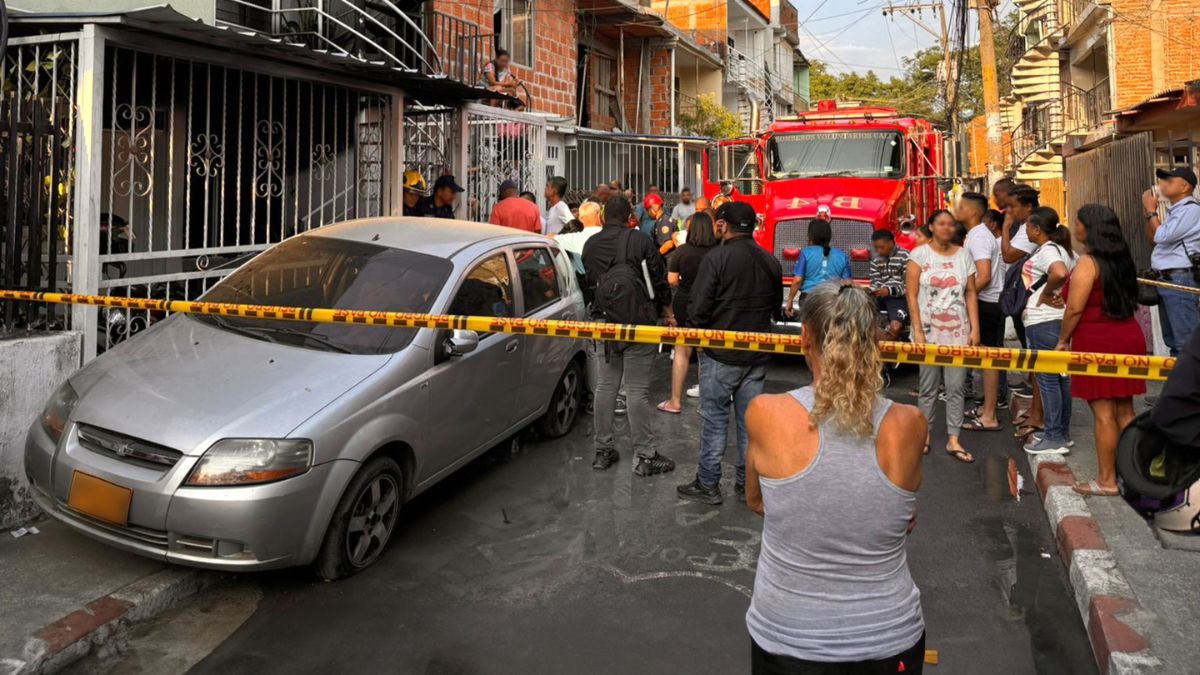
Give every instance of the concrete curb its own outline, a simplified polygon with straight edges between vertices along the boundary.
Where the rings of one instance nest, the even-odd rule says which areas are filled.
[[[54,673],[95,651],[99,651],[125,636],[134,624],[152,619],[181,600],[195,594],[215,582],[221,575],[192,568],[172,567],[138,580],[110,594],[90,602],[86,606],[36,630],[26,641],[22,661],[8,660],[0,664],[4,673],[14,675],[25,675]]]
[[[1100,672],[1110,675],[1137,675],[1162,669],[1162,662],[1153,653],[1149,640],[1137,628],[1147,624],[1149,615],[1138,603],[1127,580],[1119,568],[1084,498],[1071,489],[1076,477],[1061,456],[1028,455],[1030,466],[1061,556],[1066,565],[1081,617],[1085,625]]]

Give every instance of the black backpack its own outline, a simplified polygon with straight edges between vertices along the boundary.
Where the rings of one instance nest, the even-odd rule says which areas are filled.
[[[1048,276],[1044,275],[1033,283],[1031,287],[1026,288],[1021,273],[1024,265],[1033,254],[1028,254],[1012,265],[1006,270],[1003,285],[998,302],[1002,314],[1008,317],[1017,318],[1021,317],[1031,295],[1047,282]]]
[[[644,282],[642,268],[629,262],[628,247],[635,230],[630,229],[624,232],[624,242],[618,245],[619,254],[608,269],[602,273],[594,290],[594,296],[591,307],[591,317],[608,323],[629,324],[654,324],[657,320],[657,311]]]

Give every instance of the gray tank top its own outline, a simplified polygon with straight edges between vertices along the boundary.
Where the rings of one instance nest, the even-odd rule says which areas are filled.
[[[893,484],[882,471],[877,459],[874,439],[858,439],[838,432],[830,425],[820,425],[818,450],[810,466],[789,478],[773,479],[760,477],[765,509],[762,543],[752,600],[746,619],[750,636],[768,653],[821,662],[847,662],[890,657],[914,646],[924,630],[919,592],[908,570],[905,547],[907,525],[913,513],[916,495]],[[875,433],[893,402],[879,397],[872,416]],[[810,386],[790,392],[793,397],[810,411],[815,399]]]

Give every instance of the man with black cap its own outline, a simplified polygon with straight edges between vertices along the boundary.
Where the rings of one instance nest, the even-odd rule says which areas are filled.
[[[776,258],[755,243],[752,237],[758,219],[750,204],[734,202],[722,207],[726,227],[723,245],[707,254],[693,283],[688,309],[690,327],[731,331],[770,332],[773,318],[778,318],[783,302],[783,277],[781,265]],[[678,497],[713,505],[723,503],[720,488],[730,412],[734,412],[737,428],[738,455],[735,473],[735,493],[739,501],[745,501],[745,459],[748,441],[744,416],[751,400],[762,392],[769,354],[756,352],[708,349],[700,355],[700,413],[702,420],[698,473],[694,481],[677,487]]]
[[[1190,168],[1178,168],[1170,170],[1157,169],[1158,191],[1170,203],[1165,221],[1158,215],[1159,201],[1153,190],[1147,190],[1143,196],[1147,225],[1147,234],[1154,245],[1151,257],[1151,267],[1159,273],[1163,281],[1183,286],[1200,287],[1200,213],[1200,204],[1193,196],[1197,183],[1197,176]],[[1159,310],[1164,340],[1172,357],[1176,357],[1200,322],[1200,305],[1195,294],[1163,288],[1158,290],[1161,299]]]
[[[604,227],[584,243],[582,258],[592,299],[591,314],[595,320],[623,324],[652,324],[661,315],[670,326],[675,322],[671,306],[671,292],[662,258],[648,236],[628,226],[632,206],[622,195],[610,196],[604,207]],[[674,461],[655,451],[649,388],[654,369],[653,362],[657,345],[607,341],[599,345],[594,355],[598,372],[594,396],[594,469],[605,470],[618,461],[613,434],[613,422],[619,389],[624,378],[634,460],[633,474],[646,476],[673,471]]]
[[[432,194],[419,202],[418,209],[422,216],[451,219],[455,218],[455,203],[458,193],[464,192],[464,188],[458,185],[453,175],[446,174],[439,177],[435,182],[432,189]]]

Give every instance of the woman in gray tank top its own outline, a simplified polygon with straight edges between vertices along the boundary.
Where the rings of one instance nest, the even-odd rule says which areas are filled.
[[[752,672],[756,674],[921,673],[924,654],[924,625],[919,593],[908,570],[904,542],[915,521],[915,493],[919,486],[926,422],[917,408],[882,399],[875,305],[864,290],[829,282],[812,291],[802,311],[804,345],[814,384],[785,394],[757,397],[748,409],[747,504],[765,517],[754,591],[746,621],[753,643]]]

